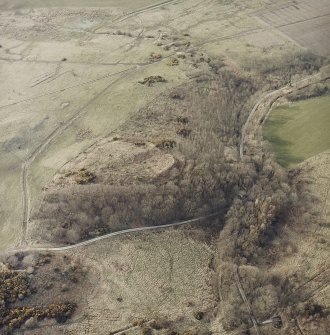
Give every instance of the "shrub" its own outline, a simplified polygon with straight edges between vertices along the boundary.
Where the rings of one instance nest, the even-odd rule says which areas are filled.
[[[166,64],[169,66],[175,66],[179,65],[179,60],[176,58],[169,58],[171,59],[167,60]]]
[[[204,317],[204,312],[200,311],[195,311],[193,314],[195,319],[200,320],[202,320]]]
[[[151,77],[147,77],[143,79],[145,80],[139,81],[139,83],[144,85],[151,86],[155,83],[159,82],[164,83],[166,82],[165,78],[164,78],[161,76],[149,76]]]

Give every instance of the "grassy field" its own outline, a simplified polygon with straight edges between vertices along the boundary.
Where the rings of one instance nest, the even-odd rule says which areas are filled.
[[[46,0],[32,0],[28,1],[16,0],[12,1],[2,0],[0,2],[0,8],[4,9],[31,8],[46,7],[44,8],[53,7],[120,7],[127,8],[133,10],[138,8],[155,4],[162,1],[152,0],[137,0],[133,1],[121,0],[74,0],[67,1],[59,0],[52,1]]]
[[[330,134],[329,130],[330,120],[330,95],[297,102],[289,105],[280,106],[273,110],[266,124],[264,131],[264,136],[270,143],[276,155],[278,162],[285,167],[291,167],[303,161],[308,158],[318,154],[330,148]]]

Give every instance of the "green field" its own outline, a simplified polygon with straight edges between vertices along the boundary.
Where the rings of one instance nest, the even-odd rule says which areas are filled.
[[[274,109],[266,123],[264,130],[264,137],[270,142],[271,146],[275,153],[279,164],[285,167],[292,167],[308,158],[318,154],[330,148],[330,95],[297,102],[281,106]]]

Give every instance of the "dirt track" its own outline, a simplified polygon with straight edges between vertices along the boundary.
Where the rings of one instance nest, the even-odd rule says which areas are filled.
[[[235,281],[240,294],[242,299],[244,302],[248,310],[249,315],[252,322],[257,335],[261,335],[261,334],[258,327],[258,322],[257,322],[250,305],[249,301],[248,301],[245,293],[240,281],[239,272],[238,268],[236,268],[235,275]]]
[[[202,220],[209,218],[214,217],[221,213],[214,213],[212,214],[197,218],[169,224],[157,226],[134,228],[129,229],[111,233],[94,238],[86,241],[80,242],[76,244],[62,247],[38,247],[22,248],[18,249],[10,250],[9,249],[10,253],[23,252],[34,252],[32,251],[41,252],[58,252],[71,250],[96,243],[96,242],[116,236],[121,235],[137,232],[156,230],[181,226],[196,223]]]
[[[156,9],[162,6],[170,4],[175,2],[176,3],[180,2],[177,0],[168,0],[166,1],[160,2],[156,4],[145,7],[132,12],[126,15],[122,16],[115,20],[113,21],[116,22],[121,22],[127,19],[132,17],[150,10]]]
[[[52,142],[78,118],[83,114],[85,109],[95,101],[102,95],[111,87],[119,81],[125,77],[136,68],[126,70],[113,74],[113,76],[120,74],[124,74],[117,79],[106,86],[105,88],[89,101],[80,109],[66,122],[55,129],[44,141],[39,147],[35,149],[25,161],[22,165],[21,186],[22,184],[22,206],[23,210],[22,215],[21,242],[24,245],[26,242],[26,236],[27,226],[29,221],[30,209],[30,201],[28,180],[29,168],[33,162],[48,146]]]

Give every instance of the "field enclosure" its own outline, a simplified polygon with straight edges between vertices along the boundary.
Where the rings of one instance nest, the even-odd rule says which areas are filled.
[[[272,113],[266,124],[265,133],[266,138],[270,141],[280,164],[284,166],[291,166],[304,160],[320,153],[330,148],[330,135],[328,130],[328,126],[330,122],[329,103],[330,105],[330,95],[311,99],[277,107]]]
[[[255,14],[267,24],[283,33],[291,38],[299,44],[304,47],[319,55],[326,56],[330,54],[330,2],[327,0],[315,0],[311,1],[301,0],[290,1],[275,9],[266,9]]]

